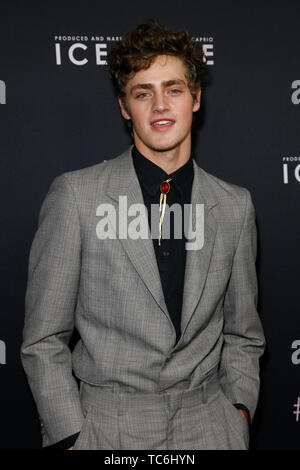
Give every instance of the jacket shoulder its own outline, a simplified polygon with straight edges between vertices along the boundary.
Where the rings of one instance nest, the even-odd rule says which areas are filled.
[[[129,149],[125,150],[125,151],[118,155],[105,159],[98,163],[87,167],[62,173],[56,178],[66,178],[68,182],[75,185],[80,184],[86,184],[99,183],[99,181],[107,181],[109,175],[116,165],[120,165],[123,160],[125,160],[128,155]]]
[[[224,180],[208,172],[201,168],[200,170],[205,174],[205,177],[212,190],[226,197],[226,196],[236,198],[245,197],[249,190],[245,187]]]
[[[229,204],[234,206],[239,207],[245,208],[245,204],[247,204],[247,200],[251,197],[250,191],[246,187],[235,184],[224,180],[208,172],[202,168],[198,166],[198,170],[202,176],[202,179],[205,183],[207,189],[216,201],[222,205],[227,205]]]
[[[103,161],[93,165],[79,169],[65,172],[57,176],[57,178],[62,179],[66,179],[70,183],[75,185],[77,184],[87,182],[85,183],[89,184],[97,180],[98,181],[101,176],[105,177],[105,173],[106,173],[108,169],[107,160],[103,160]]]
[[[216,206],[215,208],[216,214],[218,218],[226,221],[233,220],[239,225],[245,219],[247,212],[255,213],[250,192],[247,188],[224,180],[208,172],[197,165],[199,175],[200,184],[203,188],[199,189],[204,193],[206,199]]]

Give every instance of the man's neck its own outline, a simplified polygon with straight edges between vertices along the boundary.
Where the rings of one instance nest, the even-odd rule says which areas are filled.
[[[135,141],[135,145],[137,149],[143,156],[151,161],[157,165],[164,170],[167,174],[171,174],[186,163],[189,159],[191,154],[191,150],[190,146],[184,149],[180,148],[181,147],[165,151],[156,151],[142,145],[138,142]]]
[[[181,152],[176,152],[176,149],[169,150],[162,152],[153,151],[153,150],[150,151],[146,148],[141,147],[135,143],[135,145],[139,152],[146,158],[157,165],[165,171],[168,175],[172,173],[185,164],[189,160],[190,156],[190,152],[183,153]]]

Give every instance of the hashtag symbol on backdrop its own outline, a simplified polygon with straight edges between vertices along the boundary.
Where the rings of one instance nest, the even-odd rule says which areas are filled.
[[[0,80],[0,104],[6,104],[6,86],[4,81]]]
[[[297,402],[297,403],[293,405],[296,408],[294,412],[293,410],[293,414],[297,415],[296,416],[296,420],[297,422],[299,421],[300,411],[300,397],[298,397]]]

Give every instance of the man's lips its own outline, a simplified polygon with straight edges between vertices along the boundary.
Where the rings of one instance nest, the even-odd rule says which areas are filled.
[[[163,119],[157,119],[151,122],[151,126],[156,130],[162,130],[170,128],[175,122],[175,120],[167,118]]]

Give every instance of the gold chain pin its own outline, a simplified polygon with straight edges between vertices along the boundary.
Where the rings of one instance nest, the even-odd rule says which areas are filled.
[[[168,179],[162,182],[160,186],[160,190],[161,192],[160,196],[159,215],[159,229],[158,244],[161,245],[162,225],[163,220],[165,211],[166,201],[166,196],[170,189],[169,181],[173,180],[171,179],[173,178],[168,178]]]

